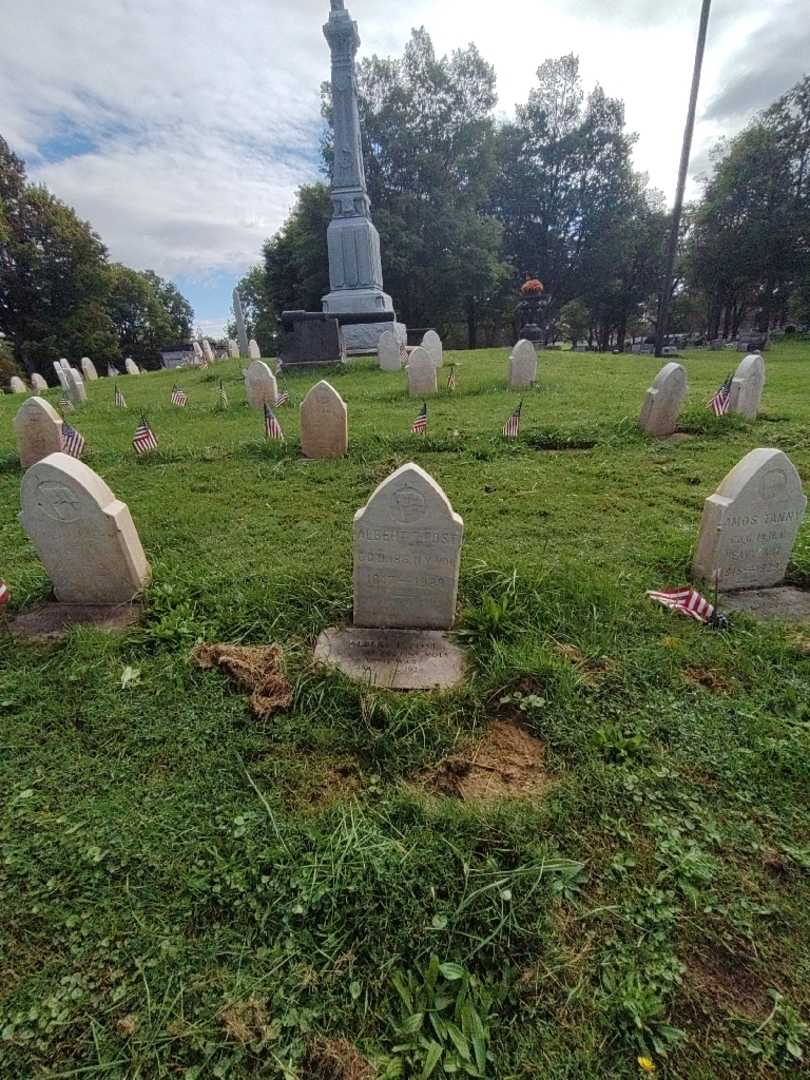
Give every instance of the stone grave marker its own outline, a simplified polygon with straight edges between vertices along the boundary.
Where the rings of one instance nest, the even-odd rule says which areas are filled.
[[[437,368],[431,356],[421,346],[414,349],[410,354],[407,367],[409,394],[416,397],[424,397],[436,394],[438,389],[437,382]]]
[[[69,387],[69,397],[73,404],[77,407],[87,402],[87,395],[85,385],[80,373],[74,367],[68,370],[67,376]]]
[[[397,690],[438,689],[454,687],[463,681],[465,660],[462,650],[450,642],[444,633],[437,631],[350,629],[331,628],[322,632],[318,639],[314,659],[324,665],[337,668],[354,680],[377,687]]]
[[[750,452],[728,473],[714,493],[705,500],[692,574],[695,580],[717,585],[721,591],[770,587],[782,582],[807,503],[797,471],[787,456],[779,449],[759,448]]]
[[[204,360],[204,355],[201,347],[199,341],[195,340],[192,343],[192,347],[196,363],[198,364]]]
[[[210,365],[215,362],[215,356],[210,341],[206,338],[204,338],[201,345],[204,357]]]
[[[126,374],[131,375],[139,375],[140,371],[136,363],[129,357],[125,359],[125,370]]]
[[[27,469],[52,453],[60,452],[62,448],[62,419],[49,402],[39,396],[31,396],[17,411],[13,423],[21,465],[23,469]]]
[[[83,357],[81,360],[81,371],[86,381],[94,381],[98,379],[98,373],[91,359],[87,357]]]
[[[239,359],[240,355],[239,349],[238,342],[233,339],[228,339],[228,350],[229,358],[234,359]]]
[[[47,391],[49,388],[46,380],[40,373],[36,372],[31,375],[31,386],[34,393],[38,394],[43,391]]]
[[[443,363],[443,348],[441,339],[435,330],[429,329],[422,337],[421,345],[432,359],[436,368],[442,367]]]
[[[638,425],[648,434],[660,437],[670,435],[676,430],[678,414],[686,397],[688,388],[686,371],[681,364],[670,362],[661,369],[647,392],[643,403]]]
[[[347,407],[340,395],[327,381],[321,380],[308,391],[301,405],[300,414],[300,432],[302,451],[307,458],[332,458],[345,456],[348,446]]]
[[[58,379],[60,386],[65,392],[69,393],[70,389],[66,369],[63,368],[60,360],[53,363],[53,367]]]
[[[738,365],[731,384],[728,412],[739,414],[750,420],[756,419],[759,410],[765,379],[765,369],[763,357],[758,352],[746,356]]]
[[[12,375],[10,379],[10,389],[13,394],[18,394],[27,393],[28,389],[23,379],[16,375]]]
[[[116,605],[128,603],[150,581],[150,569],[127,506],[116,498],[103,480],[84,463],[60,452],[51,454],[28,469],[22,481],[20,520],[24,529],[37,551],[51,580],[56,598],[62,604],[93,605]]]
[[[400,345],[394,333],[390,330],[386,330],[380,335],[377,346],[379,367],[386,371],[400,371],[402,364]]]
[[[508,384],[510,389],[515,390],[528,389],[536,383],[538,362],[537,355],[534,345],[529,340],[521,339],[514,347],[510,356],[508,364]]]
[[[253,408],[263,409],[265,404],[273,408],[278,397],[277,382],[275,376],[266,363],[260,360],[255,360],[249,364],[245,374],[245,389],[248,402]]]
[[[253,359],[261,359],[261,352],[255,339],[250,339],[248,346],[248,358]]]

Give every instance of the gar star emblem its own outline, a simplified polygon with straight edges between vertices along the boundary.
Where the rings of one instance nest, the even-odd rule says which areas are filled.
[[[423,516],[425,509],[425,500],[423,496],[413,485],[406,483],[394,493],[394,499],[401,521],[406,522],[412,522]]]
[[[60,521],[69,522],[77,520],[80,515],[80,499],[70,488],[62,484],[51,482],[45,482],[40,485],[38,491],[38,506],[46,515]]]

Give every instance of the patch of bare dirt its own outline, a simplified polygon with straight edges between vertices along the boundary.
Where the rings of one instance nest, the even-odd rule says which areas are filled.
[[[331,1039],[321,1038],[314,1041],[305,1060],[303,1076],[308,1080],[373,1080],[378,1075],[373,1066],[363,1057],[352,1043],[345,1039]]]
[[[589,686],[597,686],[603,677],[616,669],[615,662],[605,655],[595,660],[587,657],[577,646],[569,643],[563,643],[555,641],[555,649],[574,666],[585,684]]]
[[[281,650],[277,645],[261,646],[240,646],[225,644],[203,644],[196,647],[191,655],[200,668],[207,669],[217,667],[233,679],[244,689],[250,692],[249,704],[252,712],[261,720],[267,720],[276,710],[288,708],[292,701],[292,689],[283,672]]]
[[[489,801],[507,798],[531,798],[543,793],[551,781],[544,767],[544,744],[511,720],[499,719],[490,726],[480,741],[465,753],[453,755],[420,774],[419,780],[421,784],[437,793],[469,801]]]
[[[715,953],[690,958],[687,963],[686,980],[701,995],[710,999],[712,1003],[728,1012],[754,1021],[762,1019],[768,1014],[766,987],[761,980],[750,968],[744,959],[729,954]]]
[[[683,672],[684,678],[696,685],[703,687],[713,693],[724,694],[731,693],[734,689],[733,682],[714,670],[698,668],[686,668]]]
[[[220,1012],[219,1017],[227,1038],[242,1045],[264,1041],[269,1034],[270,1022],[269,1014],[264,1004],[253,999],[241,1002],[235,1002],[227,1006]]]

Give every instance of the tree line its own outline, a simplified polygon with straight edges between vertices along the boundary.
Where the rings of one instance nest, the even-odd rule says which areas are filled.
[[[42,186],[29,183],[23,161],[11,151],[6,141],[0,136],[0,350],[0,382],[16,370],[37,371],[52,380],[52,361],[66,356],[75,361],[84,354],[105,364],[129,356],[145,367],[160,366],[159,347],[189,338],[194,310],[174,285],[151,271],[137,271],[109,260],[107,249],[90,225]]]
[[[434,326],[455,345],[491,344],[511,334],[518,287],[527,271],[543,280],[548,297],[549,334],[588,340],[597,348],[624,347],[627,337],[653,332],[669,216],[663,196],[631,164],[635,136],[627,130],[623,103],[596,87],[586,93],[574,54],[544,61],[527,99],[505,123],[495,119],[495,72],[473,45],[439,58],[425,29],[414,30],[401,58],[365,58],[357,69],[366,174],[374,221],[381,235],[385,288],[394,298],[398,316],[413,327]],[[810,77],[805,78],[735,137],[718,145],[700,196],[684,215],[670,330],[732,337],[745,322],[763,329],[789,320],[810,321]],[[325,233],[332,212],[326,182],[302,186],[287,222],[264,244],[263,259],[240,283],[252,332],[266,349],[273,348],[279,312],[293,308],[320,310],[320,297],[329,291]],[[322,147],[324,173],[328,175],[333,154],[328,124]],[[330,86],[322,87],[324,118],[331,115]]]

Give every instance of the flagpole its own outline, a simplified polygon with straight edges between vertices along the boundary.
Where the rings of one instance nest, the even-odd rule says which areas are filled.
[[[661,357],[668,324],[672,297],[674,264],[676,258],[687,175],[693,135],[697,103],[710,9],[712,0],[702,0],[702,6],[694,64],[689,105],[683,139],[676,191],[659,297],[655,345],[655,357]]]

